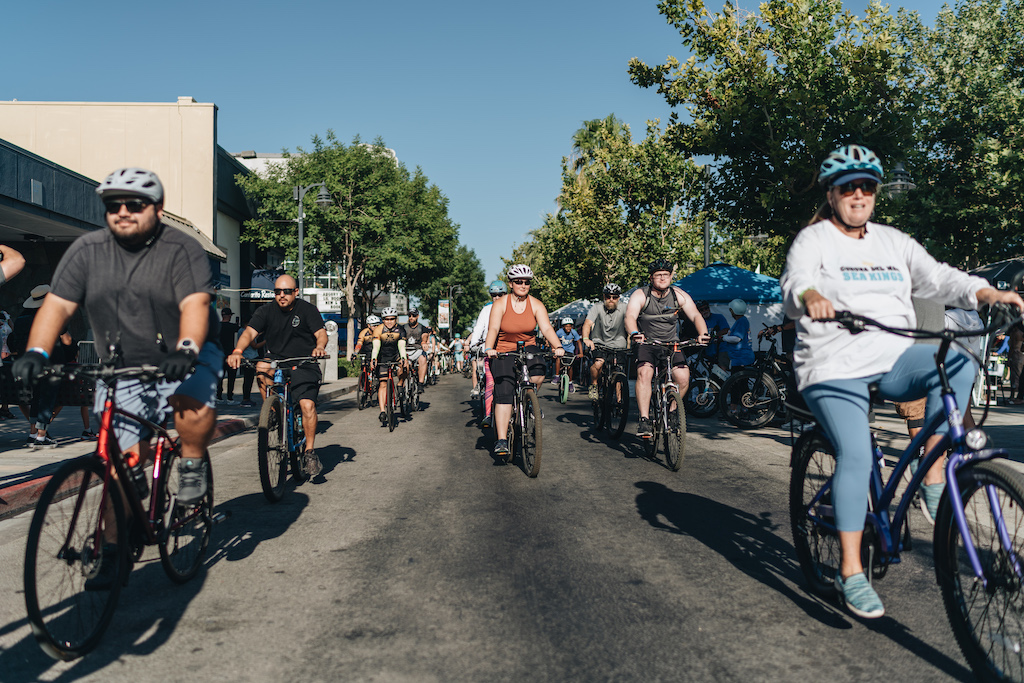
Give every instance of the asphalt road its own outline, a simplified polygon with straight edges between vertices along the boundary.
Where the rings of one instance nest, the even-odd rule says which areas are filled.
[[[73,663],[54,662],[37,647],[25,620],[21,572],[28,515],[0,523],[0,681],[55,680],[132,681],[609,681],[969,680],[969,675],[950,632],[932,571],[930,529],[916,511],[913,548],[879,585],[888,616],[866,623],[805,593],[792,548],[787,508],[788,434],[774,429],[740,432],[716,420],[692,421],[687,458],[680,473],[642,457],[633,420],[620,443],[607,443],[589,432],[589,402],[579,393],[562,407],[549,387],[544,390],[544,452],[540,476],[530,480],[515,466],[495,466],[467,401],[469,381],[450,376],[424,394],[428,407],[390,433],[378,424],[375,409],[357,412],[352,398],[323,406],[318,444],[325,470],[317,480],[288,491],[282,503],[269,505],[260,491],[252,430],[213,446],[217,508],[233,515],[215,529],[206,567],[191,583],[178,587],[165,577],[155,550],[149,548],[121,597],[114,623],[95,652]]]

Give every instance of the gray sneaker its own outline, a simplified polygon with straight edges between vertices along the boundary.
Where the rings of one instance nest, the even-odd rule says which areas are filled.
[[[198,504],[208,492],[207,462],[205,458],[200,460],[184,459],[179,463],[179,486],[177,504],[181,506],[190,506]]]
[[[307,450],[304,452],[303,463],[303,469],[311,480],[322,472],[322,465],[314,450]]]
[[[653,425],[649,417],[641,417],[638,424],[637,435],[644,438],[649,438],[653,436]]]

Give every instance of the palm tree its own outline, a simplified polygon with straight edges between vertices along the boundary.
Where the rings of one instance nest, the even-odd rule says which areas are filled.
[[[612,113],[603,119],[596,119],[585,121],[583,125],[573,136],[573,169],[578,175],[588,166],[596,161],[596,151],[609,146],[610,140],[616,138],[629,139],[629,127]]]

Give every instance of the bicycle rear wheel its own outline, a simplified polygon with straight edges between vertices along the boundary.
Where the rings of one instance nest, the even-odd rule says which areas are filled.
[[[356,387],[357,408],[361,411],[366,407],[366,398],[368,393],[366,389],[366,374],[361,370]]]
[[[687,413],[699,418],[711,417],[719,408],[720,387],[717,382],[708,377],[691,377],[686,393],[682,397],[684,407]]]
[[[187,506],[177,504],[177,496],[180,484],[179,467],[181,460],[181,451],[176,447],[169,454],[163,465],[161,476],[159,498],[162,502],[164,527],[160,537],[159,551],[162,565],[169,578],[176,583],[184,583],[193,578],[199,569],[212,532],[213,520],[213,470],[208,451],[204,454],[207,485],[207,494],[195,504]]]
[[[671,471],[678,471],[685,456],[686,424],[686,416],[678,392],[674,389],[669,389],[666,393],[664,418],[662,422],[665,441],[664,445],[666,464]]]
[[[287,440],[285,436],[285,420],[282,400],[279,396],[271,395],[264,401],[259,418],[257,448],[259,472],[262,489],[265,496],[272,503],[279,502],[283,495],[287,479],[288,465]]]
[[[836,460],[833,449],[827,438],[815,429],[803,434],[797,441],[793,449],[789,505],[794,546],[800,567],[813,593],[829,599],[836,595],[835,578],[839,569],[841,556],[832,503],[831,486],[836,467]]]
[[[85,456],[66,463],[53,475],[40,496],[29,527],[24,567],[25,600],[29,622],[35,637],[44,651],[56,659],[68,661],[86,654],[96,646],[111,621],[127,570],[127,533],[123,503],[116,486],[112,486],[108,502],[112,508],[117,548],[116,569],[112,587],[108,590],[87,591],[84,584],[98,574],[108,548],[104,548],[101,508],[103,494],[104,464],[93,456]]]
[[[732,424],[742,429],[756,428],[768,423],[773,419],[780,406],[778,386],[768,374],[760,371],[737,371],[722,385],[719,402],[722,415]],[[736,401],[735,411],[729,406],[732,400]]]
[[[538,475],[541,463],[542,449],[541,410],[536,393],[533,389],[529,389],[524,392],[522,405],[523,417],[523,430],[520,443],[522,460],[524,472],[531,478]]]
[[[608,387],[605,402],[605,419],[612,439],[618,439],[624,431],[628,420],[630,400],[628,382],[625,375],[621,373],[616,373]]]
[[[1005,462],[988,461],[958,471],[960,496],[963,502],[968,531],[982,567],[987,586],[977,579],[969,562],[961,531],[954,517],[948,489],[941,500],[935,527],[934,546],[936,572],[948,618],[961,651],[977,677],[983,681],[1024,680],[1024,498],[1024,477]]]

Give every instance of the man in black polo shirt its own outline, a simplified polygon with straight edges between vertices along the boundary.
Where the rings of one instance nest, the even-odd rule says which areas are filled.
[[[243,351],[259,333],[263,333],[265,340],[264,357],[273,360],[309,356],[326,357],[327,335],[321,315],[315,306],[297,297],[297,283],[291,275],[282,275],[274,283],[275,302],[265,304],[256,310],[227,360],[228,366],[237,369],[241,363]],[[323,469],[313,447],[317,424],[316,404],[321,378],[319,365],[308,363],[290,368],[291,383],[290,392],[293,399],[301,409],[306,442],[302,468],[311,479]],[[269,364],[261,363],[257,367],[257,372],[269,372]]]

